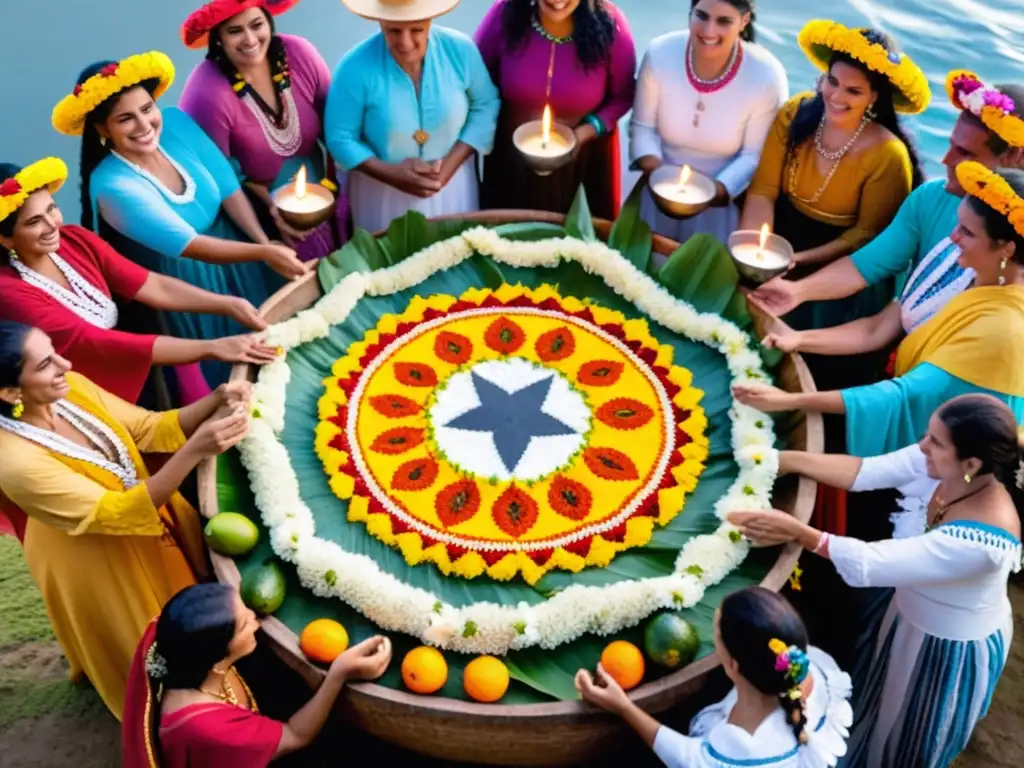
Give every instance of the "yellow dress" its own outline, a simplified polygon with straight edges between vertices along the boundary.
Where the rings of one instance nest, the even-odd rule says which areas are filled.
[[[122,718],[128,671],[137,645],[148,624],[176,592],[204,577],[207,573],[201,524],[195,510],[176,492],[166,506],[155,508],[144,481],[149,475],[139,453],[173,453],[186,442],[178,421],[178,412],[153,413],[123,401],[75,373],[66,374],[72,390],[66,399],[100,419],[118,435],[130,452],[140,483],[127,491],[115,475],[89,462],[68,458],[12,433],[0,429],[0,491],[29,516],[24,545],[27,564],[44,598],[51,624],[70,664],[72,678],[87,675],[115,717]]]

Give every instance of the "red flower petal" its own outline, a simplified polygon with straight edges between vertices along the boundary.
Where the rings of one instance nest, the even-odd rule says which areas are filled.
[[[118,62],[114,62],[105,66],[100,70],[98,74],[104,77],[111,77],[116,76],[120,63]]]
[[[584,450],[583,459],[590,471],[600,478],[613,481],[622,481],[639,479],[639,474],[635,465],[627,455],[617,450],[605,447],[591,447]]]
[[[586,518],[590,513],[592,504],[592,494],[588,488],[580,483],[557,474],[553,479],[548,494],[548,503],[557,514],[575,521],[580,521]]]
[[[653,417],[654,413],[652,409],[643,403],[631,398],[616,398],[602,405],[596,412],[597,418],[604,423],[616,429],[623,430],[634,430],[648,423]]]
[[[615,384],[621,376],[624,369],[624,364],[620,362],[601,360],[597,360],[585,363],[581,366],[577,374],[577,381],[586,386],[609,386]]]
[[[406,452],[419,445],[424,441],[423,430],[409,427],[399,427],[384,432],[377,437],[370,446],[371,451],[387,455],[396,455]]]
[[[407,462],[401,465],[395,472],[391,482],[392,489],[396,491],[419,491],[427,489],[436,481],[438,474],[438,466],[435,460],[429,456]]]
[[[543,334],[536,342],[535,349],[540,359],[545,362],[550,362],[562,360],[571,356],[575,350],[575,339],[569,328],[563,326]]]
[[[394,366],[395,377],[401,383],[408,386],[419,387],[433,387],[437,385],[438,381],[437,375],[431,367],[425,364],[416,362],[412,363],[402,362],[396,362]]]
[[[368,401],[372,408],[381,414],[389,418],[403,418],[420,413],[422,409],[420,405],[406,397],[391,394],[371,397]]]
[[[492,322],[485,333],[485,343],[492,349],[502,354],[507,355],[514,353],[525,343],[525,335],[521,327],[507,317],[501,316]]]
[[[475,482],[470,480],[464,480],[452,484],[443,489],[435,499],[435,510],[443,526],[448,528],[470,520],[478,511],[480,506],[480,495],[479,490]]]
[[[498,527],[511,536],[518,538],[528,532],[536,522],[539,516],[538,505],[529,495],[514,486],[510,486],[496,501],[492,510],[492,517]]]
[[[434,348],[435,354],[443,361],[457,365],[461,365],[469,361],[472,354],[472,343],[468,338],[460,334],[443,331],[436,337]]]
[[[4,197],[18,194],[22,189],[21,185],[16,178],[11,177],[0,183],[0,196],[4,196]]]

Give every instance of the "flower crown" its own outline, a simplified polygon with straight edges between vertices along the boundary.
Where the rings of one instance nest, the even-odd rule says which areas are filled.
[[[31,194],[46,187],[53,195],[63,185],[68,175],[68,168],[60,158],[48,157],[26,167],[12,177],[0,181],[0,222],[21,208]]]
[[[262,8],[273,16],[279,15],[289,10],[297,4],[300,0],[211,0],[188,16],[180,31],[181,38],[186,47],[196,49],[207,45],[209,33],[223,22],[251,8]]]
[[[975,73],[964,70],[954,70],[947,75],[946,88],[951,103],[959,110],[969,112],[980,119],[984,125],[1010,145],[1017,148],[1024,147],[1024,119],[1013,114],[1017,106],[1012,98],[994,88],[987,87]]]
[[[791,685],[786,694],[789,698],[798,699],[802,696],[800,686],[808,676],[810,669],[808,656],[804,650],[795,645],[787,646],[785,642],[778,639],[772,639],[769,643],[770,650],[776,655],[775,666],[776,672],[785,672],[785,678]]]
[[[1020,236],[1024,238],[1024,200],[1018,195],[1004,178],[994,171],[975,161],[967,161],[957,165],[956,170],[957,179],[968,194],[979,199],[984,203],[1008,219],[1009,223]]]
[[[156,642],[152,643],[147,651],[145,659],[145,668],[147,676],[154,680],[160,680],[166,676],[168,671],[167,667],[167,663],[163,656],[158,652]]]
[[[895,89],[893,96],[894,106],[898,112],[909,114],[919,114],[927,108],[931,99],[931,91],[927,77],[918,65],[906,54],[886,50],[884,46],[869,41],[864,35],[865,30],[849,28],[837,22],[826,20],[814,20],[805,25],[797,37],[800,47],[812,62],[823,71],[827,71],[833,53],[843,53],[862,63],[870,70],[886,77]]]
[[[54,107],[51,119],[53,127],[62,134],[76,136],[83,134],[86,117],[102,103],[121,91],[149,80],[156,80],[158,84],[153,93],[154,99],[162,95],[173,82],[175,74],[174,66],[170,58],[161,52],[152,52],[131,56],[121,61],[110,64],[75,87],[72,93],[66,96]]]

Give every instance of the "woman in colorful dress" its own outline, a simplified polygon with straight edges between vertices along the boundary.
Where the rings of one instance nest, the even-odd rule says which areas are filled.
[[[185,85],[178,105],[201,126],[225,156],[235,163],[268,233],[279,235],[294,247],[303,261],[324,257],[340,246],[336,231],[343,233],[348,212],[344,198],[338,202],[336,219],[312,231],[296,231],[281,218],[269,193],[292,180],[303,166],[312,180],[325,179],[331,188],[338,189],[333,179],[333,165],[326,162],[326,153],[322,143],[322,121],[330,80],[327,64],[306,38],[276,33],[274,18],[293,7],[299,0],[214,0],[189,15],[180,34],[187,48],[207,48],[206,60],[195,68]]]
[[[685,164],[715,180],[717,194],[712,207],[696,217],[681,221],[667,217],[657,209],[649,190],[644,193],[642,214],[655,232],[681,242],[698,233],[709,233],[724,242],[737,225],[739,214],[733,201],[746,190],[757,167],[770,125],[789,94],[787,76],[780,62],[766,49],[754,43],[754,0],[691,0],[689,30],[666,34],[653,41],[641,64],[631,125],[630,159],[633,167],[648,175],[664,164],[681,167]]]
[[[834,391],[789,394],[769,385],[736,385],[733,392],[740,402],[768,412],[802,409],[829,414],[846,414],[846,452],[858,456],[872,456],[894,451],[916,442],[925,431],[931,414],[939,405],[956,396],[976,392],[988,393],[1007,403],[1020,420],[1024,423],[1024,368],[1019,363],[1024,337],[1024,172],[1015,170],[994,171],[972,160],[957,166],[957,178],[967,194],[958,211],[959,225],[954,235],[960,248],[960,265],[975,272],[974,284],[954,298],[900,343],[895,362],[895,379]]]
[[[354,225],[371,232],[387,229],[392,220],[413,209],[429,217],[472,212],[479,208],[477,157],[491,152],[500,101],[483,61],[471,39],[454,30],[431,24],[434,18],[453,9],[460,0],[409,0],[399,3],[386,0],[342,0],[353,13],[379,22],[381,30],[346,53],[334,73],[324,118],[327,146],[336,163],[349,174],[349,196]]]
[[[669,768],[711,768],[771,765],[780,768],[815,768],[834,765],[846,751],[846,741],[852,717],[848,700],[851,693],[850,679],[824,651],[808,646],[807,633],[798,615],[782,596],[763,588],[751,587],[727,596],[715,616],[714,641],[717,656],[734,687],[724,700],[699,712],[691,723],[689,737],[664,726],[633,703],[615,680],[598,665],[597,681],[584,669],[576,675],[576,685],[584,700],[621,717]]]
[[[769,545],[793,541],[833,563],[844,581],[855,587],[889,588],[880,593],[855,675],[855,719],[849,754],[841,765],[868,768],[945,768],[966,747],[975,726],[986,713],[1009,652],[1013,630],[1013,615],[1007,593],[1007,576],[1021,567],[1021,515],[1024,508],[1024,457],[1018,444],[1016,418],[1006,405],[987,395],[966,395],[948,402],[933,415],[923,440],[896,453],[863,460],[843,455],[783,453],[783,468],[855,491],[896,487],[903,495],[894,539],[873,544],[820,532],[781,512],[734,513],[730,518],[753,540]]]
[[[247,382],[227,384],[205,398],[176,412],[154,413],[129,404],[74,373],[43,332],[18,323],[0,322],[0,479],[0,491],[30,517],[24,542],[26,562],[43,598],[53,630],[69,662],[72,678],[87,676],[115,717],[121,718],[128,672],[137,642],[153,615],[179,590],[207,576],[202,528],[197,514],[177,490],[201,459],[222,453],[247,435],[250,386]],[[163,467],[150,476],[140,453],[172,454]]]
[[[309,745],[321,731],[343,686],[349,681],[374,680],[385,672],[391,660],[391,643],[384,637],[374,636],[346,650],[331,663],[321,685],[309,702],[283,723],[260,714],[254,695],[234,666],[255,651],[259,623],[254,613],[244,605],[236,589],[223,584],[203,584],[186,588],[173,597],[146,630],[132,664],[122,735],[123,766],[134,768],[218,768],[229,765],[239,768],[265,768],[271,761]]]
[[[581,184],[586,193],[589,206],[595,217],[616,219],[622,195],[618,122],[632,107],[635,89],[636,50],[626,16],[608,0],[496,0],[473,36],[503,101],[493,151],[485,160],[481,200],[483,208],[504,209],[527,207],[567,214]],[[513,132],[523,123],[542,118],[545,106],[550,106],[554,120],[573,128],[578,147],[574,160],[546,177],[537,176],[526,164],[512,142]]]
[[[835,22],[819,20],[806,24],[797,40],[810,61],[824,72],[817,93],[799,95],[785,105],[774,122],[746,200],[740,228],[758,230],[765,223],[794,246],[796,273],[804,275],[861,247],[888,226],[912,189],[924,180],[914,148],[896,113],[919,114],[930,104],[930,91],[926,75],[909,57],[898,52],[893,41],[877,30],[848,28]],[[892,299],[896,288],[887,280],[849,300],[815,303],[785,317],[787,324],[798,329],[830,327],[881,311]],[[841,369],[834,362],[813,368],[816,376],[828,376],[818,387],[835,387],[857,374],[852,365]],[[865,370],[862,359],[853,363]]]
[[[173,81],[174,67],[166,55],[155,51],[116,62],[96,64],[84,70],[75,89],[54,108],[52,122],[59,133],[82,136],[82,225],[99,233],[119,251],[146,268],[216,293],[243,297],[258,306],[284,283],[280,276],[297,279],[311,266],[300,262],[292,248],[269,241],[227,160],[191,117],[173,107],[162,111],[155,101]],[[191,339],[213,339],[238,334],[243,327],[231,318],[188,312],[174,312],[166,315],[173,335]],[[205,362],[201,367],[212,387],[226,380],[231,367],[221,362]]]

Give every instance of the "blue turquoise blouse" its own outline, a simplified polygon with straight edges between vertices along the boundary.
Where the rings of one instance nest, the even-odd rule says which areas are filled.
[[[334,72],[325,110],[325,133],[327,146],[335,161],[346,170],[352,170],[373,157],[390,164],[417,157],[429,162],[443,159],[460,140],[484,156],[492,150],[500,103],[499,94],[472,39],[454,30],[435,26],[430,31],[418,95],[412,80],[389,53],[384,35],[379,33],[363,41],[344,56]],[[413,137],[420,129],[429,136],[421,147]]]
[[[160,143],[165,154],[189,182],[183,195],[176,195],[157,180],[141,175],[117,155],[108,155],[95,169],[91,178],[91,194],[94,211],[122,235],[166,257],[179,257],[195,237],[202,234],[224,237],[224,233],[214,231],[223,201],[240,189],[240,182],[230,163],[194,120],[178,108],[162,109],[163,126]]]

